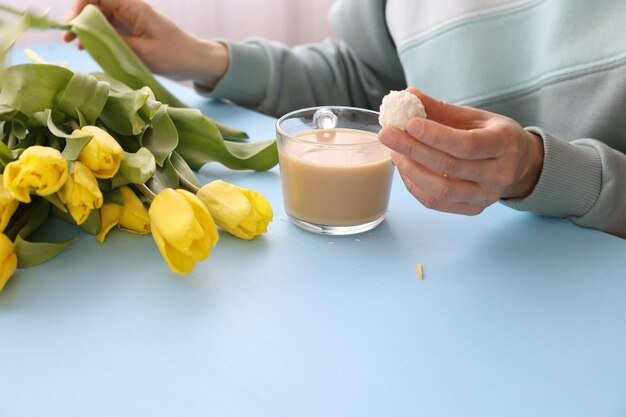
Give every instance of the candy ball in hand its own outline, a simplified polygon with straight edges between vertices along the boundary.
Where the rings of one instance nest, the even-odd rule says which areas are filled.
[[[420,99],[416,96],[406,91],[392,91],[383,98],[379,114],[379,122],[382,127],[395,127],[406,131],[406,125],[410,119],[417,117],[424,118],[426,117],[425,109]]]

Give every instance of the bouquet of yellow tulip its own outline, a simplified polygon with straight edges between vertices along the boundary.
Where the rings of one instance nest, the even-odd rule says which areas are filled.
[[[20,16],[16,23],[0,25],[0,65],[13,43],[29,28],[74,30],[88,51],[106,72],[84,73],[45,63],[0,66],[0,292],[17,268],[35,265],[54,257],[70,245],[74,239],[62,242],[30,242],[28,236],[53,215],[78,225],[102,242],[114,227],[138,234],[150,233],[172,272],[183,274],[191,272],[196,262],[206,259],[218,239],[218,227],[242,239],[251,239],[266,231],[273,212],[266,199],[257,192],[218,180],[201,186],[192,170],[212,160],[234,169],[267,170],[277,163],[275,140],[247,144],[245,133],[220,124],[187,107],[164,89],[120,38],[97,8],[90,6],[66,26],[29,12],[20,12],[0,4],[0,9]]]

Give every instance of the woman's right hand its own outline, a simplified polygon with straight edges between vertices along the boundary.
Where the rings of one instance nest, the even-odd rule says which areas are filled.
[[[191,80],[208,88],[213,88],[228,68],[228,50],[224,44],[200,38],[182,29],[142,0],[75,0],[73,8],[68,14],[67,21],[78,15],[87,4],[92,4],[99,8],[128,44],[145,64],[155,73],[179,80]],[[64,37],[65,42],[71,42],[77,36],[69,31]]]

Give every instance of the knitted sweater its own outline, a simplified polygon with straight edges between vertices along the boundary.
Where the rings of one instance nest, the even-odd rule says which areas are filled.
[[[263,39],[251,39],[244,42],[223,41],[229,48],[231,61],[228,71],[213,91],[202,91],[212,96],[227,98],[241,105],[277,116],[297,108],[328,104],[356,106],[377,109],[383,96],[390,91],[415,86],[430,95],[449,102],[477,107],[511,117],[543,138],[545,157],[538,184],[527,198],[501,201],[510,207],[543,215],[567,218],[578,224],[626,237],[626,135],[626,32],[622,29],[626,16],[626,0],[608,0],[598,3],[585,0],[338,0],[330,11],[330,21],[340,38],[292,48]]]

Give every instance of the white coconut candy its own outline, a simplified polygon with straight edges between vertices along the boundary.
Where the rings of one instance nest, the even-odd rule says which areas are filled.
[[[425,109],[420,99],[416,96],[406,91],[392,91],[383,98],[379,113],[379,122],[382,127],[395,127],[406,131],[406,126],[409,120],[416,117],[426,118],[426,114]]]

